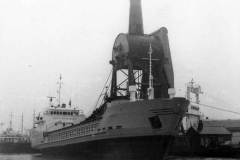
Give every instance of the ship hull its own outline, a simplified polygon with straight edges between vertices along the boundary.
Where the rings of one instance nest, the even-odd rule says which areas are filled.
[[[65,146],[45,148],[41,150],[43,153],[47,154],[79,156],[91,158],[105,159],[125,159],[123,160],[130,159],[142,159],[155,160],[162,159],[168,148],[170,143],[174,136],[142,136],[140,137],[129,137],[99,140],[90,142],[85,142],[81,143],[71,144]]]
[[[29,143],[0,143],[0,153],[30,153],[35,152],[37,151],[31,148],[31,144]]]
[[[234,149],[231,145],[218,144],[218,140],[214,139],[215,145],[204,146],[203,142],[204,142],[203,138],[198,132],[192,130],[191,134],[179,135],[175,137],[169,151],[169,154],[179,156],[193,156],[212,157],[232,157],[230,158],[238,157],[239,159],[239,154],[238,156],[239,151],[235,150]],[[229,141],[231,139],[231,135],[209,135],[203,137],[205,138],[211,139],[212,137],[216,137],[221,140],[225,140],[225,142]],[[208,142],[208,144],[212,144],[209,141]]]
[[[172,99],[166,99],[144,100],[134,102],[124,101],[116,101],[108,105],[105,112],[100,120],[83,123],[59,130],[45,133],[33,129],[31,133],[32,146],[44,153],[61,155],[59,154],[70,155],[93,156],[112,159],[115,157],[120,157],[120,159],[152,159],[157,160],[162,158],[167,153],[168,147],[172,139],[178,132],[179,125],[189,103],[190,102],[183,98],[176,98]]]

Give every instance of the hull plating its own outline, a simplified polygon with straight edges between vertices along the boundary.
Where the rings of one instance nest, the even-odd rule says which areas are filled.
[[[31,147],[30,143],[0,143],[0,153],[28,153],[35,152],[35,150],[31,148]]]
[[[143,157],[147,157],[151,159],[157,159],[162,158],[172,137],[174,137],[178,132],[179,125],[189,103],[185,98],[175,98],[173,99],[165,99],[145,100],[133,102],[122,101],[111,103],[108,105],[106,110],[101,119],[96,121],[75,125],[74,126],[51,132],[42,134],[39,132],[31,135],[36,135],[30,138],[34,140],[33,147],[38,149],[45,153],[54,154],[86,155],[89,156],[106,157],[127,156],[121,158],[124,159],[130,158],[131,159],[139,157],[139,158],[144,159]]]
[[[168,147],[169,142],[174,137],[170,136],[147,136],[143,137],[120,138],[118,138],[101,140],[90,142],[79,143],[58,147],[53,147],[42,149],[41,151],[46,154],[64,155],[68,155],[85,157],[102,159],[106,160],[107,159],[125,159],[123,160],[130,159],[140,159],[157,160],[162,159]]]

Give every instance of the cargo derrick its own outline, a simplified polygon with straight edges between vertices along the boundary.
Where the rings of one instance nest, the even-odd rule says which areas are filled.
[[[123,33],[120,33],[115,40],[112,53],[112,59],[110,62],[113,67],[111,90],[111,99],[118,99],[120,98],[129,99],[130,94],[129,93],[129,86],[136,86],[137,97],[143,99],[147,99],[148,95],[149,79],[149,65],[150,61],[148,52],[151,44],[152,52],[152,60],[151,58],[152,65],[153,85],[155,98],[169,98],[168,88],[174,88],[174,79],[172,63],[167,33],[168,35],[167,29],[163,27],[156,31],[151,34],[144,34],[143,28],[143,24],[141,6],[141,0],[130,0],[129,32],[127,34]],[[123,73],[127,78],[119,82],[119,73]]]

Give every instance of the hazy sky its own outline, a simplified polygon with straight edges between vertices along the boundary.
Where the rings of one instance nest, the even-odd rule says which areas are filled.
[[[56,96],[57,82],[60,72],[63,77],[63,99],[66,103],[71,97],[73,105],[79,105],[88,115],[92,110],[111,68],[109,62],[114,39],[121,32],[126,33],[128,29],[129,0],[0,0],[0,101],[0,121],[8,125],[10,112],[14,113],[14,127],[18,130],[21,112],[25,115],[25,128],[31,128],[33,110],[40,111],[49,104],[46,96]],[[175,83],[178,94],[184,96],[185,84],[193,78],[201,85],[204,93],[201,97],[202,103],[216,106],[240,112],[239,98],[240,84],[240,65],[239,60],[240,56],[240,0],[142,0],[144,27],[145,33],[150,33],[165,25],[168,29],[170,45],[173,61],[175,76]],[[205,115],[214,118],[240,118],[240,115],[236,115],[205,108],[200,108]]]

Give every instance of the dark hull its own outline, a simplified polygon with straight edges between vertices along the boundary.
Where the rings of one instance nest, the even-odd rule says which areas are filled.
[[[37,151],[33,149],[32,150],[30,143],[0,143],[0,153],[32,153]]]
[[[208,157],[221,157],[234,158],[238,158],[240,157],[239,150],[235,149],[230,146],[217,146],[213,148],[214,147],[205,147],[201,146],[200,138],[196,136],[194,137],[189,136],[185,135],[180,135],[175,137],[173,143],[170,148],[169,153],[170,155],[181,156],[193,156]]]
[[[185,135],[179,135],[175,137],[170,149],[169,154],[173,155],[184,156],[192,156],[197,155],[197,152],[200,152],[200,142],[197,140],[199,139],[193,140],[191,142],[190,137],[189,137]]]
[[[133,160],[134,159],[138,159],[145,160],[143,159],[152,160],[158,160],[162,159],[165,155],[168,148],[169,143],[172,139],[172,136],[146,136],[142,137],[136,137],[120,138],[100,140],[67,145],[59,147],[54,147],[48,148],[41,150],[44,154],[67,155],[77,156],[92,158],[105,159],[103,160],[110,159],[119,159],[123,160],[129,159]]]

